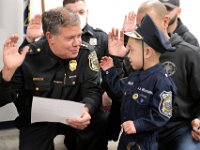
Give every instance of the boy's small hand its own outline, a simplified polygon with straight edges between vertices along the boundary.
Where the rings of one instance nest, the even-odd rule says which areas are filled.
[[[133,121],[129,120],[130,121],[127,121],[121,124],[121,126],[126,134],[135,134],[136,132],[135,126]]]
[[[110,69],[112,66],[113,68],[113,59],[111,57],[105,56],[103,57],[102,58],[100,62],[100,66],[103,70],[104,71]]]

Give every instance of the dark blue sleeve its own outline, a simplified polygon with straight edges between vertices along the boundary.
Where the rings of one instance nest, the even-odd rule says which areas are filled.
[[[13,101],[14,100],[13,97],[14,97],[13,92],[11,86],[12,82],[11,81],[9,82],[5,81],[2,76],[2,72],[0,72],[0,107],[5,105]],[[16,97],[16,94],[15,95]]]
[[[114,67],[111,68],[105,71],[102,71],[102,75],[103,83],[105,89],[109,97],[113,100],[117,99],[121,99],[123,95],[124,80],[122,79],[120,79],[120,77],[118,73],[116,68]]]

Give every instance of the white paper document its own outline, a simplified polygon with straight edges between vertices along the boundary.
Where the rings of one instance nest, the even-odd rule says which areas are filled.
[[[10,103],[8,104],[4,105],[6,106],[0,107],[0,122],[6,121],[10,121],[13,120],[19,115],[15,106],[14,103]]]
[[[45,121],[50,122],[57,122],[66,123],[65,120],[68,119],[73,118],[80,117],[82,110],[83,112],[84,104],[82,103],[80,103],[68,100],[64,100],[48,98],[37,97],[33,97],[32,110],[31,117],[31,121],[32,123],[37,122],[41,122]]]

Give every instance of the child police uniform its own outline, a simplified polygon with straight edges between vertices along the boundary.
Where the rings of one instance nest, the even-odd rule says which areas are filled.
[[[113,67],[103,72],[103,78],[106,83],[106,88],[108,93],[113,95],[118,98],[122,97],[121,112],[121,123],[129,120],[133,120],[136,130],[136,134],[126,134],[124,131],[122,134],[119,141],[118,150],[122,150],[129,149],[133,150],[137,149],[146,150],[157,150],[157,141],[156,143],[157,132],[159,128],[166,124],[172,115],[172,102],[175,96],[176,87],[170,77],[166,73],[163,69],[161,64],[158,64],[146,70],[132,72],[127,78],[122,80],[118,80],[117,72],[115,68]],[[169,42],[155,25],[150,16],[146,15],[143,20],[140,26],[133,32],[125,33],[129,38],[133,38],[141,40],[148,44],[152,48],[161,53],[168,51],[174,51],[174,49]]]

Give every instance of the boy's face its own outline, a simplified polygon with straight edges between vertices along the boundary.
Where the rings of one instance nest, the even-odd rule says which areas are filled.
[[[143,66],[143,61],[142,46],[142,42],[141,40],[137,40],[132,38],[129,38],[128,42],[127,47],[129,50],[129,52],[128,57],[131,65],[133,69],[138,70],[142,68]]]

